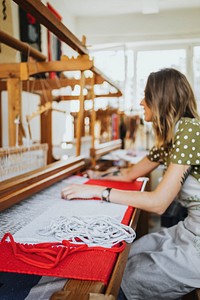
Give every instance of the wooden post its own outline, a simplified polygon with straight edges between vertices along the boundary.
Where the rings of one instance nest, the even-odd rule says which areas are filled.
[[[52,109],[49,109],[40,115],[41,117],[41,143],[46,143],[48,144],[47,163],[48,164],[52,163],[54,161],[52,147]],[[50,100],[51,102],[52,95],[50,90],[45,90],[45,96],[44,93],[41,97],[41,105],[44,105],[46,102],[48,97],[49,102]]]
[[[21,122],[21,82],[19,78],[8,78],[7,82],[8,100],[8,113],[9,133],[9,146],[13,146],[22,144],[22,136],[20,131],[21,130],[17,130],[17,125],[19,129],[19,125],[15,123],[19,122],[17,121]]]
[[[94,105],[95,97],[94,91],[95,77],[96,76],[94,72],[93,74],[91,90],[92,104],[92,108],[91,123],[91,127],[92,143],[92,147],[90,148],[94,149],[95,147],[95,127],[96,117],[96,113]],[[93,156],[92,158],[92,165],[95,166],[96,164],[95,158]]]
[[[83,91],[85,84],[85,80],[84,71],[81,71],[80,86],[80,91],[79,100],[80,106],[78,114],[77,125],[76,143],[76,156],[79,156],[81,152],[81,142],[82,132],[82,128],[84,125],[84,98]]]

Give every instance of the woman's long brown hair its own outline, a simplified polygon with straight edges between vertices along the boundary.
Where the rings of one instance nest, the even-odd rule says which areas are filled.
[[[197,104],[191,87],[186,77],[180,72],[174,69],[170,68],[166,68],[159,71],[151,73],[148,78],[145,90],[145,100],[148,106],[153,112],[153,118],[152,118],[154,133],[155,133],[156,141],[157,146],[166,146],[170,144],[173,140],[175,127],[176,123],[183,117],[195,118],[200,119],[197,110]]]

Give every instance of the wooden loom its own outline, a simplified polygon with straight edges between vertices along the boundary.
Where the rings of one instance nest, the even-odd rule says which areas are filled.
[[[118,90],[117,97],[121,96],[121,93],[118,87],[108,78],[94,66],[92,61],[88,57],[88,51],[85,45],[76,38],[40,1],[25,0],[27,1],[14,1],[21,6],[25,10],[32,14],[37,20],[39,22],[52,32],[61,40],[67,44],[82,56],[77,59],[67,59],[67,61],[45,62],[46,57],[23,43],[12,38],[2,32],[2,37],[0,33],[0,41],[18,50],[27,54],[27,50],[29,50],[29,54],[41,62],[31,63],[9,64],[2,64],[1,66],[0,79],[7,79],[8,100],[11,113],[9,116],[9,130],[10,134],[9,141],[10,146],[14,145],[16,139],[13,121],[16,115],[21,115],[21,82],[27,81],[30,75],[53,71],[57,72],[79,70],[82,74],[79,83],[81,88],[81,92],[79,97],[80,105],[77,132],[77,155],[80,155],[81,139],[81,130],[83,114],[83,103],[84,99],[82,94],[83,88],[86,84],[86,80],[83,75],[84,70],[90,70],[93,72],[92,87],[101,80],[101,82],[106,81],[112,86],[113,86]],[[49,147],[49,153],[51,150],[51,132],[47,132],[41,129],[41,142],[48,143]],[[47,123],[51,124],[51,116],[49,113],[46,119],[41,117],[42,124],[42,128],[48,128]],[[92,128],[94,127],[95,113],[93,113],[92,120]],[[92,135],[92,148],[94,148],[94,135]],[[48,157],[48,162],[52,161],[51,152]],[[93,101],[95,96],[93,91],[92,95]],[[13,96],[14,92],[15,94],[15,102]],[[44,103],[44,99],[42,99],[42,106]]]
[[[80,105],[80,109],[78,114],[77,139],[76,155],[80,155],[81,143],[81,130],[83,122],[84,102],[85,98],[83,94],[83,89],[85,85],[90,85],[91,89],[89,96],[94,101],[95,96],[93,90],[95,84],[99,84],[105,81],[102,75],[93,73],[93,78],[84,78],[84,70],[91,70],[93,67],[93,61],[91,61],[87,55],[83,55],[76,58],[72,58],[70,59],[66,57],[61,61],[51,62],[34,62],[15,64],[2,64],[1,67],[0,78],[8,78],[6,82],[2,81],[0,84],[1,91],[7,87],[8,91],[8,97],[9,109],[11,112],[9,122],[9,132],[14,134],[10,134],[10,145],[14,145],[16,139],[15,134],[15,129],[13,125],[13,120],[16,114],[21,115],[21,80],[23,90],[27,90],[27,86],[26,81],[29,80],[29,76],[41,73],[55,71],[75,71],[79,70],[81,72],[81,76],[80,80],[62,78],[58,81],[50,79],[30,80],[28,84],[30,91],[32,87],[35,93],[41,92],[41,88],[45,89],[45,94],[41,94],[41,103],[42,107],[46,104],[46,100],[45,96],[48,97],[48,101],[53,101],[51,90],[56,87],[56,88],[68,85],[73,86],[78,83],[81,91],[79,97],[67,96],[69,97],[62,97],[61,100],[68,100],[79,99]],[[52,162],[51,137],[52,136],[51,129],[52,128],[47,125],[52,123],[52,118],[50,113],[45,115],[41,116],[41,143],[48,143],[49,147],[48,162]],[[92,115],[92,148],[94,148],[95,141],[94,133],[95,113],[93,104]],[[105,95],[97,95],[97,97],[103,96],[116,97],[122,96],[119,90],[117,93]],[[12,75],[16,78],[9,78],[12,69]],[[15,97],[13,96],[15,92]]]
[[[20,4],[23,8],[31,13],[36,16],[40,15],[39,16],[41,19],[41,23],[47,26],[48,28],[48,24],[56,36],[59,30],[59,38],[68,44],[73,47],[72,48],[77,50],[81,54],[87,54],[86,48],[82,45],[75,39],[71,35],[71,33],[66,30],[62,25],[53,21],[52,16],[47,17],[45,16],[46,12],[44,8],[40,3],[40,1],[30,0],[13,0],[17,3]],[[116,287],[120,285],[120,278],[122,271],[119,264],[117,269],[116,267],[113,273],[116,275],[116,272],[119,271],[119,276],[117,280],[115,275],[111,277],[111,282],[107,288],[105,296],[101,295],[97,295],[97,292],[102,292],[106,290],[102,285],[97,283],[91,284],[86,285],[85,291],[91,292],[89,298],[90,300],[95,299],[102,300],[100,299],[108,300],[112,300],[115,298],[109,295],[115,295],[115,293],[110,293],[110,291],[114,291]],[[52,296],[52,300],[59,299],[79,299],[79,294],[76,293],[76,291],[81,284],[82,286],[82,282],[76,281],[76,283],[72,281],[66,284],[65,289],[56,295]],[[200,299],[200,294],[198,289],[195,296],[195,299]],[[71,295],[72,294],[76,295],[74,298],[70,296],[70,293],[65,291],[67,289],[72,291]],[[184,299],[194,299],[194,295],[191,295],[191,298],[186,296]],[[127,258],[126,255],[122,260],[122,264]],[[82,300],[88,299],[88,294],[86,297],[82,298]]]
[[[20,100],[21,86],[25,88],[25,83],[31,75],[45,72],[56,71],[77,70],[81,71],[81,91],[87,81],[91,80],[91,87],[99,81],[103,81],[106,79],[94,68],[93,63],[88,57],[84,46],[79,44],[70,33],[67,39],[69,45],[73,46],[80,54],[85,54],[76,59],[69,59],[65,62],[44,62],[43,58],[41,62],[32,63],[12,64],[3,64],[0,76],[2,79],[6,78],[7,82],[1,82],[1,86],[6,85],[8,89],[10,107],[14,104],[15,112],[20,112]],[[75,174],[85,168],[85,163],[83,158],[79,156],[80,152],[80,142],[77,148],[77,157],[63,162],[52,163],[45,167],[14,178],[7,180],[0,184],[1,195],[0,206],[0,210],[3,210],[35,193],[68,176]],[[51,299],[78,299],[80,294],[82,294],[81,300],[92,299],[98,300],[102,299],[113,300],[117,295],[125,266],[130,246],[129,244],[124,251],[120,254],[107,287],[101,282],[73,280],[68,280],[62,291],[52,295]],[[41,20],[51,28],[56,28],[56,33],[62,34],[62,40],[66,41],[66,29],[60,24],[55,25],[57,20],[52,19],[52,17],[40,1],[26,1],[15,1],[30,12],[37,16],[42,14]],[[94,147],[94,159],[104,154],[114,149],[111,141],[109,144],[106,143],[104,151],[102,146],[101,150]],[[136,210],[135,211],[130,224],[135,229],[140,211]],[[92,79],[85,79],[82,71],[92,69],[94,75]],[[81,103],[82,108],[78,119],[81,125],[83,114],[83,94],[81,94],[79,99]],[[13,101],[10,96],[17,93],[17,105]],[[41,134],[43,138],[47,134],[49,143],[50,137],[47,132]],[[119,147],[120,143],[114,141],[114,147]],[[47,123],[49,120],[43,120],[43,129]],[[79,142],[80,140],[80,128],[77,134]],[[55,81],[48,80],[48,82],[55,85]],[[15,132],[12,126],[10,125],[11,132]],[[33,84],[42,84],[37,81]],[[119,90],[118,96],[122,96]],[[92,120],[95,121],[95,113]],[[63,79],[66,84],[67,79]],[[95,96],[92,90],[93,98]],[[9,142],[13,143],[13,139]]]
[[[80,172],[85,166],[83,157],[77,157],[64,162],[56,162],[32,172],[27,173],[26,176],[19,176],[13,179],[10,179],[0,183],[0,194],[1,198],[0,203],[0,211],[2,211],[34,194],[58,181],[78,172]],[[119,254],[107,287],[104,283],[98,281],[82,280],[68,279],[65,285],[61,291],[56,292],[51,296],[50,300],[62,300],[66,299],[71,300],[78,300],[81,294],[81,300],[112,300],[116,299],[122,278],[131,244],[127,244],[125,250]],[[133,214],[129,225],[134,229],[136,229],[139,216],[139,210],[135,210]]]

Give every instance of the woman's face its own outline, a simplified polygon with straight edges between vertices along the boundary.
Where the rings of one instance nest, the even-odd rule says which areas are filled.
[[[152,120],[152,111],[147,105],[145,98],[140,102],[141,107],[142,105],[144,109],[144,120],[147,122],[151,122]]]

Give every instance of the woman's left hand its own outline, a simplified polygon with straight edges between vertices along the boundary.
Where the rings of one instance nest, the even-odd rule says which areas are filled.
[[[88,199],[97,198],[101,199],[101,192],[106,188],[101,186],[96,186],[80,184],[72,184],[62,189],[61,193],[61,197],[64,199],[70,200],[77,199]]]

